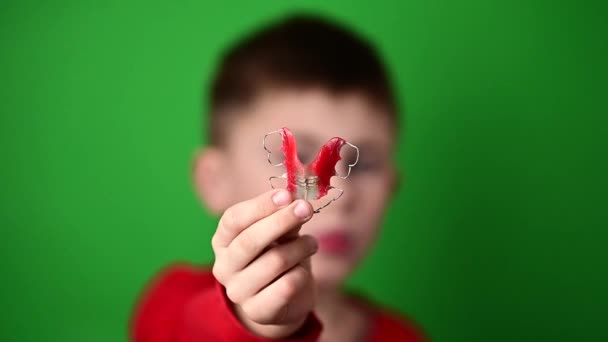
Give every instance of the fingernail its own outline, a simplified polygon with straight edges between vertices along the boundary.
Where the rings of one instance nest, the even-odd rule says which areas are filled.
[[[302,219],[307,218],[311,215],[311,212],[310,207],[307,203],[303,201],[299,201],[295,207],[294,212],[295,216]]]
[[[272,200],[275,205],[280,206],[286,205],[290,202],[291,198],[291,196],[288,192],[284,190],[280,190],[272,196]]]

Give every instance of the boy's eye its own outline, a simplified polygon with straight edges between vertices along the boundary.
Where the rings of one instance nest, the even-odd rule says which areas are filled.
[[[382,167],[382,163],[380,160],[367,158],[360,158],[357,164],[353,167],[351,171],[351,175],[361,174],[368,173],[372,173],[378,171]],[[348,166],[347,162],[343,159],[336,166],[336,172],[340,175],[345,175],[348,171]]]
[[[364,172],[370,172],[378,170],[381,166],[381,162],[377,160],[371,159],[360,159],[358,163],[353,169],[352,171],[355,172],[359,173]]]
[[[356,174],[374,172],[381,168],[383,164],[382,158],[374,157],[373,151],[372,153],[360,156],[357,164],[352,169],[351,173]],[[342,159],[336,164],[336,170],[339,175],[344,175],[347,173],[348,165],[356,160],[356,152],[352,149],[343,149],[341,155]],[[302,144],[297,151],[298,159],[304,164],[310,164],[316,156],[313,149],[306,147],[306,144]]]

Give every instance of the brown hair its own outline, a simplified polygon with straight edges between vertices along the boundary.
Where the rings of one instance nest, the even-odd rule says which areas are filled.
[[[367,97],[376,104],[382,106],[395,122],[397,120],[395,99],[386,69],[375,49],[368,41],[344,27],[319,17],[307,15],[294,15],[266,27],[244,38],[228,49],[221,60],[217,73],[212,81],[209,102],[210,110],[209,139],[212,144],[221,144],[221,138],[224,134],[226,118],[237,108],[243,107],[252,102],[262,91],[277,87],[296,88],[310,88],[317,87],[337,95],[354,92]]]

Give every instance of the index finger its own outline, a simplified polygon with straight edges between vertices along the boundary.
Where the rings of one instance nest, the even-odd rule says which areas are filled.
[[[212,245],[214,249],[227,247],[237,235],[239,235],[242,231],[256,222],[270,215],[289,204],[293,201],[291,193],[283,189],[269,191],[258,196],[252,199],[240,202],[227,209],[222,216],[215,234],[212,239]]]

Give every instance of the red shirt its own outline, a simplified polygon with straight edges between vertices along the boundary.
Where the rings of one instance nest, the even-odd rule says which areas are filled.
[[[131,322],[130,332],[132,340],[136,342],[176,342],[227,341],[260,342],[269,340],[253,334],[242,325],[231,309],[223,287],[208,270],[201,269],[186,265],[175,265],[165,270],[149,286],[140,299]],[[416,325],[365,304],[361,303],[371,315],[371,323],[367,341],[425,341],[424,336]],[[301,329],[291,336],[277,341],[318,341],[322,327],[315,314],[311,314]]]

